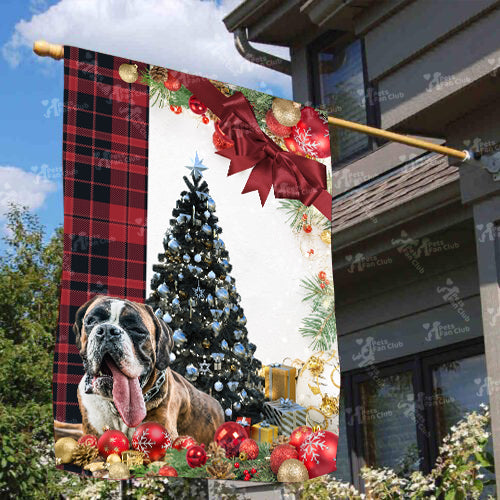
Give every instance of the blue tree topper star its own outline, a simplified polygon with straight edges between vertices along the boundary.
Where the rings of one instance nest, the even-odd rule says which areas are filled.
[[[202,178],[202,171],[207,170],[208,166],[207,168],[203,163],[203,160],[200,160],[196,151],[195,158],[193,161],[193,165],[187,166],[185,167],[189,169],[190,169],[193,176],[195,180],[198,180],[201,176]]]

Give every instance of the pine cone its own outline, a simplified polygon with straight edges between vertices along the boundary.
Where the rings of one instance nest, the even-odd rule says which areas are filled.
[[[234,479],[235,475],[232,471],[232,463],[222,460],[219,459],[212,461],[212,463],[206,467],[206,470],[212,479]]]
[[[278,446],[284,444],[289,444],[289,437],[284,435],[280,435],[277,439],[272,442],[270,446],[270,453]]]
[[[229,87],[225,83],[218,81],[214,80],[210,80],[211,83],[222,93],[227,97],[231,96],[233,94],[232,93]]]
[[[166,80],[168,76],[168,72],[165,68],[157,66],[152,66],[150,70],[150,77],[156,82],[162,82]]]
[[[226,457],[226,452],[224,448],[219,445],[215,442],[211,442],[208,447],[207,450],[207,454],[213,459],[222,459]]]
[[[74,464],[79,466],[84,467],[94,461],[98,457],[99,453],[98,449],[93,446],[82,444],[78,444],[74,451],[73,450],[72,460]]]

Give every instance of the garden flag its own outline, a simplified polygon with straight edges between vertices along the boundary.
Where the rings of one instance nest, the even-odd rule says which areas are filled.
[[[331,177],[329,133],[325,112],[255,91],[168,69],[72,47],[65,47],[64,78],[64,252],[58,333],[54,369],[55,454],[58,465],[72,471],[114,480],[150,475],[267,481],[299,481],[336,471],[340,378],[337,350],[331,258]]]

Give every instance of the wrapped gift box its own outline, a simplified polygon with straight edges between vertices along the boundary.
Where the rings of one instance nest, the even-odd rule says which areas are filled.
[[[265,420],[257,424],[251,425],[251,438],[260,443],[266,442],[267,443],[272,443],[272,441],[278,437],[278,426],[270,424]]]
[[[265,382],[265,396],[272,400],[276,400],[282,397],[295,400],[296,392],[296,370],[294,367],[278,364],[273,364],[263,367]]]
[[[237,417],[236,422],[238,423],[245,428],[248,437],[250,437],[250,431],[251,423],[251,419],[247,417]]]
[[[306,409],[297,403],[289,399],[281,398],[278,400],[264,403],[264,413],[268,420],[278,426],[281,433],[289,436],[294,429],[302,425],[306,425]]]

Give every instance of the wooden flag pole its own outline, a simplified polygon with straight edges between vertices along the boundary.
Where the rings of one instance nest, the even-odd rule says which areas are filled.
[[[404,135],[357,123],[329,116],[328,120],[329,124],[358,132],[383,138],[396,142],[402,143],[425,150],[435,152],[443,155],[447,155],[465,161],[472,158],[471,153],[465,150],[463,151],[439,145],[426,141],[409,137]],[[38,56],[47,56],[57,60],[64,58],[64,45],[50,44],[44,40],[34,41],[33,50]]]

